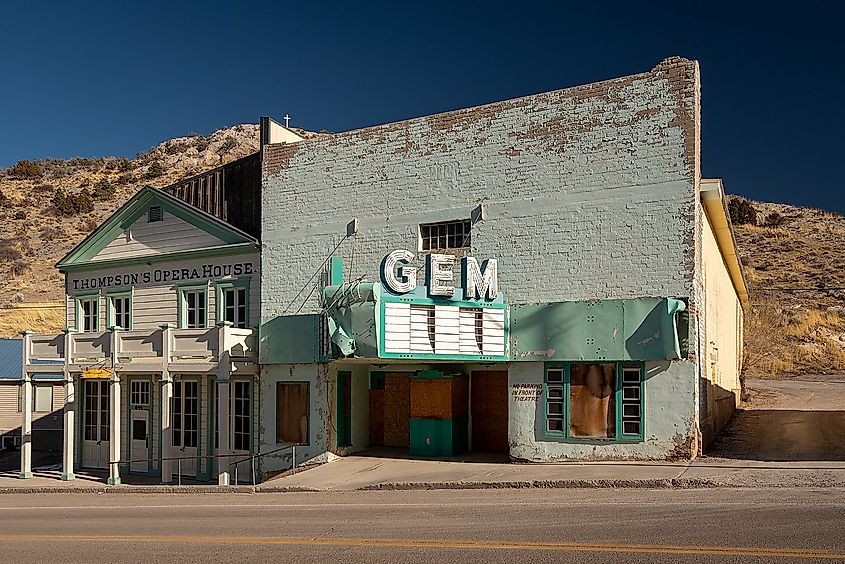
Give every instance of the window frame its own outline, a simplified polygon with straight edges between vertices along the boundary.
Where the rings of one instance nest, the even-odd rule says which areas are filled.
[[[276,382],[276,393],[274,397],[275,407],[276,430],[274,439],[277,445],[295,444],[298,446],[310,446],[310,441],[311,437],[310,433],[311,427],[311,381],[294,381],[282,380]],[[307,423],[306,432],[307,442],[301,443],[279,442],[278,423],[278,415],[279,411],[278,400],[278,389],[280,385],[294,385],[292,384],[306,385],[306,407]]]
[[[250,288],[251,278],[238,278],[238,279],[219,281],[215,282],[216,296],[216,312],[217,322],[227,321],[226,316],[225,294],[227,290],[236,289],[244,289],[244,315],[243,328],[250,328],[250,314],[249,310],[250,304]],[[233,327],[239,327],[239,325],[233,322]]]
[[[470,251],[472,243],[472,222],[471,218],[466,218],[427,223],[420,223],[418,226],[418,253],[456,253],[464,251]],[[432,237],[430,229],[442,227],[445,227],[446,234],[442,235],[436,235],[435,238],[445,237],[446,247],[432,247],[429,242],[429,248],[425,248],[425,243],[426,239],[431,240]],[[457,234],[453,235],[449,234],[449,226],[461,224],[463,236],[463,244],[460,246],[450,246],[449,241],[450,237],[457,237]],[[424,228],[429,229],[428,237],[424,235]]]
[[[595,360],[597,361],[553,362],[544,364],[543,391],[542,397],[543,407],[542,435],[544,439],[582,444],[631,443],[639,443],[645,440],[645,363],[636,361]],[[615,437],[582,437],[572,435],[570,429],[570,406],[571,394],[570,387],[571,365],[590,365],[593,364],[614,364]],[[640,430],[639,434],[625,433],[623,427],[623,375],[626,369],[636,368],[639,372],[639,408]],[[563,431],[548,430],[549,414],[548,405],[549,399],[549,370],[563,370],[563,383],[552,382],[553,387],[562,387],[562,413],[559,418],[563,421]],[[631,400],[626,400],[624,405],[635,405]],[[554,419],[558,419],[557,414],[552,414]],[[557,398],[551,398],[554,404]]]
[[[209,328],[209,283],[203,284],[194,284],[177,286],[178,301],[177,318],[177,325],[179,329],[205,329]],[[198,327],[187,327],[187,304],[186,293],[191,292],[200,292],[204,292],[204,314],[202,326]]]
[[[134,287],[131,288],[111,290],[106,292],[106,312],[107,328],[116,327],[115,310],[113,303],[113,299],[118,298],[128,298],[128,304],[129,326],[124,328],[121,324],[121,330],[132,330],[134,323]]]
[[[79,333],[93,333],[100,332],[100,292],[98,291],[81,292],[74,295],[75,311],[75,322],[76,328]],[[82,302],[93,300],[96,300],[96,329],[87,331],[84,328],[84,319]]]

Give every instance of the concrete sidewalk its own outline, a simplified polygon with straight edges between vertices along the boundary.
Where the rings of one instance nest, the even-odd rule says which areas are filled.
[[[782,462],[772,463],[729,459],[705,458],[690,462],[598,462],[592,463],[570,462],[535,464],[432,460],[370,456],[348,456],[324,465],[265,482],[260,488],[266,492],[277,488],[299,488],[322,491],[425,489],[553,487],[680,488],[711,487],[845,487],[845,462]]]

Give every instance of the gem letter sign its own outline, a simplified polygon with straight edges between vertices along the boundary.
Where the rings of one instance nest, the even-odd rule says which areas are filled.
[[[474,257],[462,257],[462,285],[465,299],[478,299],[495,300],[498,296],[497,259],[487,259],[480,265]],[[397,250],[387,254],[382,263],[382,278],[387,287],[394,293],[403,294],[413,291],[418,286],[418,268],[409,264],[416,256],[409,250]],[[426,258],[428,295],[432,297],[453,297],[455,292],[454,281],[454,269],[456,257],[452,255],[431,253]]]

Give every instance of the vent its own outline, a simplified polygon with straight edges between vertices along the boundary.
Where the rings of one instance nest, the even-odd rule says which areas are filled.
[[[148,217],[148,222],[155,222],[162,221],[163,217],[162,210],[160,206],[153,206],[149,208]]]

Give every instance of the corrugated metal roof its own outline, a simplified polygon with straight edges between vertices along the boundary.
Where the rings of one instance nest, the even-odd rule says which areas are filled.
[[[22,377],[22,344],[24,342],[20,339],[0,339],[0,380],[20,380]]]

